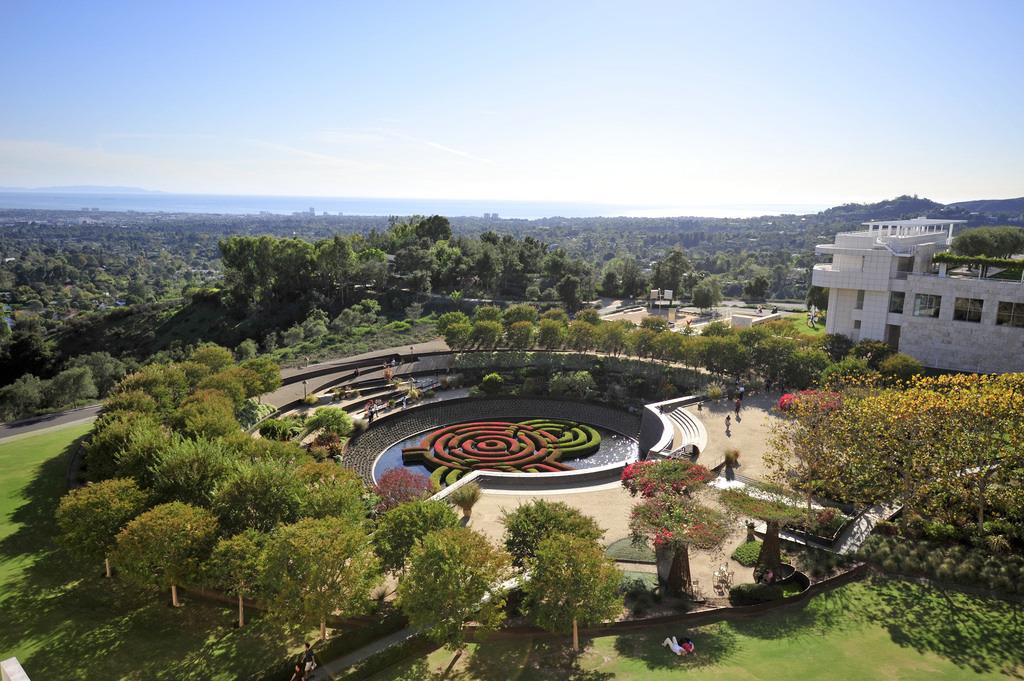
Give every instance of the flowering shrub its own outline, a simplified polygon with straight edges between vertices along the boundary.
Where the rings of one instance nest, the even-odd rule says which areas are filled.
[[[416,474],[404,468],[395,468],[385,472],[375,486],[374,492],[381,499],[377,507],[378,512],[384,512],[404,503],[428,497],[432,492],[430,480],[427,476]]]
[[[647,499],[633,507],[629,525],[635,542],[650,540],[656,548],[688,546],[707,549],[717,546],[730,531],[726,516],[713,509],[697,505],[678,495]]]
[[[633,496],[639,495],[645,498],[650,498],[664,494],[687,494],[698,486],[705,483],[713,477],[710,471],[705,467],[686,460],[663,460],[661,461],[642,461],[631,464],[624,468],[621,477],[621,481],[624,487]]]
[[[783,412],[790,412],[802,398],[812,398],[816,400],[820,408],[825,411],[829,411],[836,408],[840,405],[841,397],[839,393],[813,390],[803,390],[796,393],[785,393],[778,399],[777,408]]]

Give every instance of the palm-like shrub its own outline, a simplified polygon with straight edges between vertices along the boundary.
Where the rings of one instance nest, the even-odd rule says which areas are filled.
[[[462,510],[464,517],[468,519],[471,515],[472,509],[482,496],[482,491],[479,485],[475,482],[471,482],[460,486],[453,491],[448,497],[449,501]]]

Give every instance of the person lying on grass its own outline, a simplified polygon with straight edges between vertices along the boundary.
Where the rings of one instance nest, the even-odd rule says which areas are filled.
[[[695,654],[695,646],[693,641],[688,638],[684,638],[682,644],[678,642],[677,637],[673,636],[669,638],[666,638],[662,643],[663,646],[667,646],[672,652],[678,656],[681,656]]]

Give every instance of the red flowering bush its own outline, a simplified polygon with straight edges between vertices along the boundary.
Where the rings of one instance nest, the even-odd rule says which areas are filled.
[[[399,467],[386,471],[380,478],[374,487],[374,492],[381,499],[377,506],[377,511],[383,513],[404,503],[425,498],[431,495],[432,491],[430,479],[426,476],[414,473],[404,468]]]
[[[633,496],[639,495],[647,499],[665,494],[687,494],[713,477],[711,472],[705,467],[686,460],[660,460],[658,461],[641,461],[625,466],[621,476],[621,481],[624,487]]]
[[[817,406],[824,411],[829,411],[838,407],[840,403],[841,398],[838,393],[825,391],[811,390],[803,390],[796,393],[785,393],[778,399],[777,408],[783,412],[788,412],[792,410],[801,399],[812,399],[817,402]]]

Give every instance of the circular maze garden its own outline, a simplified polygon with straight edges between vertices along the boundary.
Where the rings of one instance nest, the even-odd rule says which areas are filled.
[[[561,461],[566,459],[589,456],[600,448],[601,437],[597,430],[590,426],[570,421],[533,419],[524,421],[476,421],[444,427],[430,433],[416,446],[402,449],[403,464],[422,463],[432,471],[432,476],[437,483],[452,484],[463,474],[471,470],[482,470],[512,472],[550,472],[572,470]]]
[[[375,479],[391,468],[402,466],[430,476],[440,487],[452,484],[464,475],[474,470],[516,473],[541,473],[569,471],[636,459],[637,445],[635,440],[610,430],[571,420],[550,418],[521,419],[468,421],[435,428],[415,435],[391,446],[376,461],[373,472]]]

